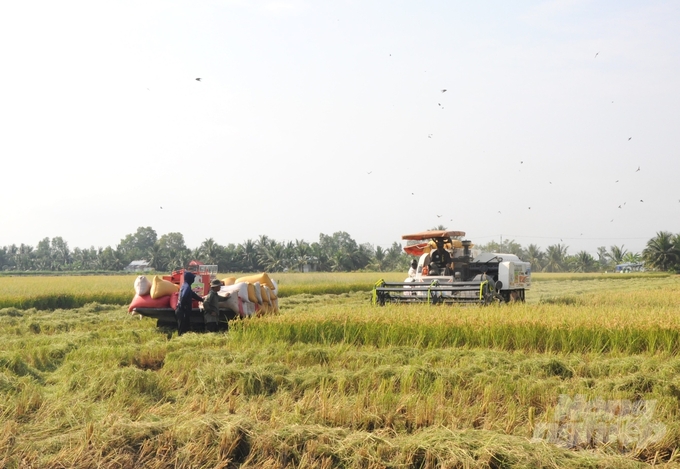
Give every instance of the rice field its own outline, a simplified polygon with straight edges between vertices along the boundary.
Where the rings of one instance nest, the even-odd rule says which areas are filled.
[[[0,276],[0,307],[36,308],[41,309],[76,308],[92,302],[123,305],[129,304],[134,294],[133,285],[136,275],[91,275],[86,276],[40,276],[32,277],[20,276],[14,277]],[[285,273],[272,275],[280,285],[280,296],[288,296],[300,294],[338,294],[353,291],[369,291],[379,278],[396,281],[401,281],[404,277],[404,273],[383,273],[368,272],[364,273],[327,273],[311,274]],[[218,274],[218,278],[235,277],[246,275],[241,273]]]
[[[280,299],[281,315],[232,322],[229,333],[177,335],[155,327],[154,320],[130,318],[125,307],[92,303],[81,307],[51,310],[0,307],[0,467],[169,468],[611,468],[680,467],[680,276],[634,276],[537,278],[525,304],[457,307],[410,305],[371,306],[368,291],[350,289],[339,294],[291,294]],[[322,276],[307,285],[374,283],[376,274],[361,274],[359,278]],[[295,274],[279,279],[281,287],[297,285]],[[131,290],[132,276],[119,288]]]
[[[89,275],[87,276],[39,276],[35,277],[19,276],[0,276],[0,307],[36,308],[41,309],[76,308],[92,302],[123,305],[129,304],[134,293],[132,288],[136,275]],[[279,285],[279,296],[283,297],[304,294],[340,294],[355,291],[370,291],[377,280],[382,279],[386,281],[402,281],[406,275],[401,272],[361,272],[357,273],[279,273],[271,275]],[[617,285],[622,288],[628,288],[624,280],[639,279],[667,278],[669,274],[540,274],[533,274],[534,284],[528,298],[529,302],[541,301],[545,297],[557,292],[561,294],[565,286],[576,294],[600,288],[600,284],[592,281],[617,281],[606,285]],[[219,274],[217,278],[238,277],[246,274],[237,273]],[[557,286],[548,283],[557,282]]]

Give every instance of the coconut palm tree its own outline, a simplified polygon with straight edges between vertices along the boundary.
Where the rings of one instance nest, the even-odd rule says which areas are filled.
[[[562,272],[565,268],[565,261],[567,254],[568,247],[559,244],[548,246],[546,253],[546,261],[544,266],[543,271],[548,272]]]
[[[534,244],[530,244],[526,249],[525,254],[525,260],[530,263],[533,271],[538,271],[542,270],[545,264],[545,254],[538,246]]]
[[[665,271],[675,268],[680,267],[680,243],[677,236],[674,237],[671,232],[659,231],[656,236],[648,241],[643,253],[643,258],[649,267]]]
[[[372,267],[381,272],[384,270],[387,260],[387,253],[381,246],[377,246],[374,253],[374,262],[372,262]]]
[[[62,237],[58,237],[52,238],[51,243],[51,254],[55,264],[58,270],[67,270],[71,262],[71,252],[66,241],[64,241]]]
[[[207,264],[212,265],[217,265],[218,260],[220,252],[220,245],[216,243],[213,238],[206,238],[202,243],[199,249],[205,260]]]
[[[266,249],[272,245],[275,241],[271,239],[266,235],[260,235],[258,238],[256,245],[258,250]]]
[[[309,244],[305,241],[296,239],[294,245],[294,253],[295,263],[297,268],[299,272],[303,272],[306,265],[310,265],[312,256],[312,250]]]
[[[628,263],[639,263],[642,261],[642,257],[640,253],[636,253],[628,252],[623,256],[623,262]]]
[[[607,256],[611,261],[614,265],[621,264],[623,261],[623,259],[628,252],[623,245],[619,247],[615,245],[610,247],[609,251],[607,254]]]
[[[165,253],[160,243],[158,241],[147,250],[147,258],[150,266],[157,271],[161,271],[166,269],[167,265],[167,261],[165,257]]]
[[[386,250],[386,263],[385,270],[389,270],[396,271],[401,270],[406,271],[409,267],[411,261],[411,257],[404,252],[401,245],[397,242],[393,242],[392,246]]]
[[[580,251],[574,256],[574,260],[573,267],[576,272],[591,272],[597,269],[597,263],[592,255],[585,251]]]
[[[373,252],[373,247],[369,244],[365,243],[360,245],[355,249],[351,250],[349,254],[352,264],[349,270],[358,270],[366,268],[370,263],[372,258]]]
[[[315,242],[310,245],[312,261],[317,271],[327,271],[331,270],[331,263],[329,255],[320,242]]]
[[[243,270],[252,272],[260,270],[258,261],[257,256],[257,247],[255,243],[252,239],[249,239],[238,245],[237,248],[238,255],[242,264]]]
[[[270,241],[267,246],[260,247],[258,257],[260,265],[266,270],[272,272],[280,272],[288,267],[285,245],[283,243],[279,243],[275,241]]]
[[[187,266],[191,259],[191,250],[187,249],[173,251],[169,260],[167,264],[168,270],[179,270]]]

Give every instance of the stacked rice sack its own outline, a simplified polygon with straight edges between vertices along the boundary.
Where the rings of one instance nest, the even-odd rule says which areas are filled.
[[[136,308],[175,308],[177,304],[179,292],[179,286],[158,276],[154,276],[153,280],[149,281],[147,277],[141,275],[136,278],[134,284],[135,295],[128,309],[130,313]]]
[[[273,313],[278,313],[278,287],[275,281],[269,277],[267,273],[262,273],[238,278],[232,277],[226,278],[222,280],[224,284],[219,293],[223,297],[229,294],[232,299],[232,306],[227,308],[238,314],[241,318],[256,315],[261,315]]]
[[[217,294],[221,297],[219,303],[220,309],[225,309],[230,311],[242,318],[273,313],[278,313],[278,284],[266,273],[262,273],[239,278],[231,277],[222,280],[224,284]],[[179,294],[179,286],[158,276],[154,276],[151,281],[146,277],[142,275],[136,278],[134,284],[135,295],[128,309],[130,313],[136,308],[176,308]]]

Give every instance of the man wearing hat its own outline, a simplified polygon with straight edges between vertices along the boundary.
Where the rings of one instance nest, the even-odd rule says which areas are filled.
[[[219,298],[218,293],[222,285],[221,281],[217,279],[213,279],[211,282],[211,290],[203,299],[203,304],[205,328],[206,332],[218,332],[219,308]]]

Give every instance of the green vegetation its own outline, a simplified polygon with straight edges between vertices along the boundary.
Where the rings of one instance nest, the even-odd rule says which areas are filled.
[[[597,258],[584,250],[572,255],[568,254],[568,246],[560,243],[548,246],[545,251],[532,243],[525,248],[513,240],[503,240],[502,244],[492,241],[480,247],[483,251],[512,253],[531,263],[533,272],[592,272],[613,271],[618,264],[638,264],[645,263],[647,269],[653,269],[663,271],[680,272],[680,235],[661,231],[648,241],[642,253],[629,252],[624,246],[611,245],[609,249],[603,246],[597,248]]]
[[[258,271],[278,272],[289,271],[304,271],[346,272],[363,270],[384,271],[408,269],[409,257],[402,250],[402,246],[395,241],[389,248],[357,243],[347,232],[337,232],[332,235],[320,234],[317,243],[303,240],[280,242],[263,235],[256,240],[249,239],[240,244],[219,245],[213,238],[205,239],[197,249],[187,248],[182,233],[172,232],[159,237],[152,227],[139,227],[135,233],[126,235],[115,248],[69,248],[68,244],[62,237],[45,238],[35,247],[25,244],[0,247],[0,271],[29,271],[33,272],[56,271],[88,272],[93,271],[121,271],[134,260],[146,260],[151,268],[160,273],[186,267],[192,259],[218,266],[221,272]]]
[[[487,307],[429,307],[425,305],[370,306],[368,292],[317,295],[295,294],[281,299],[281,315],[234,322],[228,334],[187,334],[181,337],[156,328],[154,320],[130,318],[125,308],[94,303],[75,309],[48,310],[0,308],[0,414],[0,459],[3,467],[192,468],[210,467],[279,468],[433,468],[437,467],[502,468],[634,468],[653,464],[678,467],[680,435],[680,353],[680,277],[634,275],[583,279],[578,276],[536,282],[527,303]],[[556,416],[560,394],[608,402],[656,400],[652,421],[664,426],[660,438],[642,443],[585,439],[571,449],[531,438]],[[295,285],[295,276],[280,278],[281,285]]]
[[[136,232],[125,236],[115,248],[69,248],[68,243],[60,237],[42,239],[35,248],[25,244],[0,247],[0,272],[120,272],[134,260],[145,260],[152,269],[159,272],[165,272],[185,267],[193,259],[209,264],[218,265],[220,272],[352,272],[363,271],[386,272],[407,270],[411,257],[405,254],[400,243],[395,241],[389,248],[358,243],[347,232],[337,232],[331,235],[321,233],[317,242],[301,240],[279,242],[263,234],[257,240],[249,239],[239,244],[220,245],[212,238],[207,238],[195,249],[187,248],[182,233],[172,232],[159,236],[152,227],[139,227]],[[642,253],[630,252],[623,246],[598,247],[597,258],[585,251],[570,255],[567,246],[561,243],[549,246],[544,251],[534,244],[524,247],[513,240],[505,240],[500,244],[492,241],[477,248],[490,252],[512,253],[531,263],[533,272],[600,272],[613,271],[618,264],[629,263],[641,267],[644,261],[647,269],[680,272],[680,234],[674,235],[668,232],[660,232],[650,240]],[[443,225],[432,229],[447,229]]]

